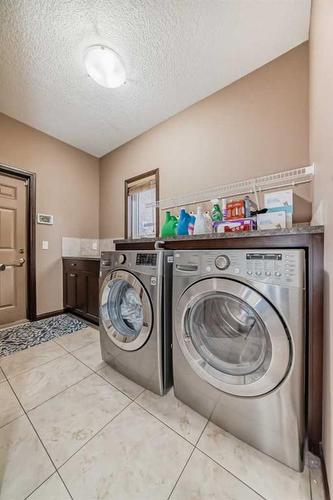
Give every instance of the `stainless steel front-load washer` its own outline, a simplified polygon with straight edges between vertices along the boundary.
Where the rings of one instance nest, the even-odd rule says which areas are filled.
[[[186,251],[174,252],[173,291],[174,316],[173,329],[173,360],[175,396],[222,428],[256,448],[298,471],[303,469],[303,450],[305,426],[304,407],[305,392],[304,387],[305,303],[305,256],[303,250],[212,250]]]
[[[158,250],[154,251],[121,251],[103,252],[101,257],[100,280],[100,331],[102,358],[116,370],[146,388],[162,396],[172,384],[172,363],[171,358],[172,324],[171,316],[172,310],[171,296],[172,288],[172,252]]]

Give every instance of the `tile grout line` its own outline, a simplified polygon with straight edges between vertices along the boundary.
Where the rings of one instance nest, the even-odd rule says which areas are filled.
[[[109,383],[113,387],[124,394],[126,396],[133,402],[161,423],[179,436],[192,446],[194,447],[173,489],[174,489],[180,478],[183,472],[195,449],[199,451],[221,468],[240,482],[246,487],[248,488],[258,495],[264,500],[268,500],[258,492],[242,480],[219,463],[205,452],[200,449],[197,446],[203,433],[210,421],[208,418],[199,436],[194,443],[190,441],[156,415],[142,405],[138,400],[142,393],[148,390],[143,388],[142,392],[134,398],[130,397],[96,371],[82,361],[78,358],[72,353],[71,353],[74,358],[77,359],[86,366],[92,370],[105,381]],[[127,405],[117,416],[125,409],[130,405]],[[168,500],[173,491],[172,490],[168,498]],[[81,449],[86,445],[84,445],[79,449]]]
[[[10,379],[6,379],[6,380],[10,386],[19,402],[25,413],[28,413],[34,410],[54,398],[63,393],[68,389],[78,384],[96,373],[91,370],[92,373],[90,373],[81,379],[63,389],[56,394],[52,396],[51,396],[35,406],[26,410],[21,402],[19,398],[16,394],[10,382]],[[13,421],[20,417],[16,417],[16,418],[11,421]],[[0,428],[4,427],[5,426],[1,426]]]
[[[18,373],[9,378],[13,378],[22,374],[27,373],[38,367],[42,366],[62,357],[64,357],[69,354],[71,354],[71,351],[69,351],[59,343],[58,344],[57,339],[60,339],[76,333],[79,333],[86,328],[82,328],[82,329],[71,332],[61,336],[57,336],[44,342],[40,342],[40,343],[10,354],[8,356],[0,356],[0,361],[2,357],[5,359],[13,355],[23,352],[27,352],[35,347],[48,345],[46,344],[51,343],[60,348],[64,351],[64,353],[53,358],[47,361],[41,363],[33,367]],[[97,340],[94,340],[85,345],[73,350],[73,352],[89,345]],[[8,378],[5,372],[1,366],[1,360],[0,363],[0,368],[3,374]]]
[[[99,373],[97,372],[93,372],[106,382],[110,384],[112,387],[116,389],[131,400],[133,403],[136,399],[136,398],[140,396],[144,390],[143,388],[143,390],[138,396],[134,397],[134,398],[125,393],[124,391],[120,389],[116,386],[109,380]]]
[[[168,500],[170,499],[181,478],[192,456],[196,448],[196,446],[192,444],[193,448],[180,473],[169,495],[167,499]],[[198,440],[198,442],[201,437],[208,424],[208,419],[207,421],[201,432],[199,436]]]
[[[8,421],[4,424],[0,425],[0,430],[4,428],[5,426],[10,424],[17,420],[19,418],[25,415],[23,414],[25,413],[18,415],[12,419]],[[20,404],[21,408],[23,407]]]
[[[59,471],[67,462],[81,450],[108,425],[133,403],[146,412],[166,427],[190,444],[193,448],[181,472],[168,497],[170,499],[190,460],[193,454],[196,449],[210,459],[219,467],[223,469],[229,474],[239,481],[245,486],[264,499],[266,498],[259,493],[246,483],[223,466],[197,446],[209,422],[208,419],[194,444],[171,427],[137,401],[145,390],[144,388],[138,395],[133,398],[129,396],[92,368],[75,355],[75,352],[89,346],[97,341],[95,340],[72,351],[68,351],[62,346],[50,338],[50,342],[53,342],[64,350],[65,354],[46,362],[31,369],[20,373],[27,373],[33,369],[47,364],[57,359],[65,357],[70,354],[75,359],[92,371],[80,380],[72,384],[53,396],[32,408],[26,411],[11,384],[9,379],[0,367],[5,378],[3,381],[8,383],[24,413],[16,417],[12,420],[0,427],[1,428],[13,422],[22,416],[26,415],[31,425],[55,469],[56,470],[25,498],[28,498],[56,473],[60,478],[71,498],[73,498],[70,493]],[[111,386],[124,395],[131,401],[115,415],[86,442],[60,466],[56,467],[47,450],[42,440],[29,417],[28,413],[32,411],[50,400],[63,393],[68,389],[78,384],[94,374],[97,375],[104,381],[110,384]],[[311,477],[309,472],[308,478],[309,484],[310,498],[312,498]]]
[[[60,473],[60,469],[70,460],[81,450],[93,439],[99,434],[112,422],[122,414],[129,406],[134,405],[138,406],[142,410],[149,414],[152,417],[158,421],[163,425],[168,428],[173,432],[181,437],[190,444],[193,448],[192,453],[196,447],[194,445],[181,436],[175,431],[168,426],[163,422],[149,412],[144,408],[137,404],[136,401],[129,398],[130,400],[128,404],[123,408],[115,415],[104,425],[99,429],[97,433],[92,436],[77,450],[60,466],[56,470]],[[200,438],[202,433],[201,433],[199,437]],[[206,428],[207,422],[205,426]]]
[[[159,417],[157,416],[137,401],[140,395],[133,401],[140,407],[140,408],[144,410],[159,421],[160,423],[164,424],[164,425],[175,433],[182,438],[192,446],[196,447],[196,443],[197,443],[201,436],[202,432],[200,432],[200,434],[198,438],[195,442],[195,443],[192,442],[187,438],[182,435]],[[206,428],[207,422],[206,422],[203,428],[204,429]]]
[[[49,363],[56,360],[57,359],[62,358],[69,354],[64,348],[61,349],[65,352],[58,356],[56,356],[56,357],[37,365],[33,367],[18,373],[12,376],[7,376],[7,375],[3,369],[2,370],[7,380],[7,378],[11,378],[12,379],[18,376],[28,373],[33,370],[42,366],[44,366]],[[58,344],[55,344],[59,347],[62,347]],[[53,342],[51,339],[50,341],[46,341],[49,342]],[[46,344],[45,342],[44,346]]]
[[[314,500],[313,496],[312,487],[311,472],[310,466],[309,468],[309,478],[308,476],[309,482],[309,486],[310,496],[310,500]]]
[[[36,488],[27,496],[23,499],[25,500],[29,500],[34,493],[40,488],[50,479],[54,476],[56,475],[64,486],[71,500],[74,500],[70,493],[68,489],[57,470],[56,470],[46,479]]]
[[[108,379],[104,377],[98,372],[102,369],[101,367],[98,371],[93,369],[79,358],[72,353],[69,353],[76,359],[91,370],[103,380],[108,383],[114,388],[133,401],[134,401],[146,390],[142,387],[142,391],[136,396],[134,398],[125,393],[124,391],[115,385]],[[102,360],[108,367],[109,365]]]
[[[97,371],[93,370],[90,366],[86,364],[77,357],[72,353],[73,357],[78,360],[90,369],[117,390],[121,392],[135,403],[142,409],[145,411],[184,440],[211,460],[218,466],[244,485],[246,487],[251,490],[260,497],[264,500],[269,500],[251,486],[245,482],[225,467],[220,464],[213,458],[197,446],[203,433],[210,421],[207,419],[204,427],[194,444],[189,439],[182,435],[168,424],[149,410],[142,405],[138,400],[142,393],[148,390],[143,388],[140,394],[133,398],[129,396],[116,386],[112,384],[109,380],[105,378]],[[186,463],[178,479],[176,484],[177,484],[187,464]],[[192,452],[187,462],[188,462],[193,454],[194,450]],[[173,489],[168,498],[169,499],[173,491]]]
[[[134,399],[125,394],[110,382],[103,377],[97,372],[93,370],[87,365],[81,361],[81,363],[91,369],[93,373],[90,374],[79,381],[60,392],[28,411],[30,412],[64,392],[71,387],[73,387],[94,374],[98,375],[102,380],[109,383],[114,388],[130,399],[129,403],[109,421],[102,427],[86,442],[58,468],[53,464],[57,472],[64,465],[92,439],[96,436],[110,423],[117,417],[127,408],[133,403],[134,403],[166,427],[183,439],[194,448],[191,453],[174,487],[175,487],[182,475],[186,466],[194,451],[195,448],[202,453],[213,462],[255,493],[265,500],[268,500],[257,491],[250,486],[233,473],[218,462],[204,451],[200,449],[197,445],[204,431],[209,423],[208,418],[198,437],[194,443],[181,434],[146,408],[137,400],[146,389],[145,389],[137,396]],[[23,416],[21,414],[11,421],[6,423],[1,428]],[[10,385],[17,399],[19,399],[12,387]],[[25,414],[27,413],[20,403]],[[172,490],[168,498],[169,499],[173,491]],[[74,358],[80,360],[73,355]],[[34,431],[38,434],[36,430]]]
[[[57,469],[51,457],[42,440],[34,426],[30,418],[30,417],[23,406],[15,391],[10,383],[9,379],[7,379],[7,381],[13,392],[24,412],[24,414],[28,420],[37,437],[46,453],[49,459],[55,470],[52,474],[35,489],[31,492],[29,494],[26,498],[27,498],[43,484],[47,480],[57,471]],[[63,483],[67,492],[72,500],[73,500],[73,498],[68,489],[61,477],[61,480]]]
[[[81,346],[74,349],[70,351],[63,346],[55,340],[54,339],[54,343],[59,346],[63,349],[69,354],[73,354],[71,353],[75,352],[96,342],[98,342],[98,340],[93,340],[84,345],[81,345]]]
[[[68,389],[73,387],[81,382],[86,379],[93,375],[94,373],[92,372],[83,377],[79,380],[69,385],[54,395],[46,399],[33,407],[26,410],[28,414],[45,403],[53,399],[59,395],[63,393]]]
[[[135,402],[131,400],[130,400],[128,404],[117,413],[106,423],[92,436],[78,449],[63,463],[58,467],[56,467],[56,469],[59,473],[60,476],[60,469],[70,460],[87,445],[90,441],[96,437],[114,420],[125,410],[132,404]]]
[[[121,393],[129,399],[129,403],[116,414],[92,436],[61,465],[62,466],[57,467],[50,455],[43,442],[35,427],[32,422],[28,413],[38,407],[54,398],[60,394],[64,393],[68,389],[76,385],[95,374],[99,375],[86,365],[79,360],[73,355],[71,355],[81,363],[90,369],[92,372],[85,377],[79,381],[66,388],[60,392],[44,401],[39,405],[27,411],[26,411],[21,402],[15,391],[10,383],[9,378],[7,381],[11,388],[15,396],[23,410],[24,414],[19,416],[26,416],[48,456],[55,470],[52,474],[35,489],[32,491],[26,499],[51,477],[55,473],[57,473],[65,487],[71,499],[74,500],[68,488],[61,475],[59,470],[75,455],[92,439],[97,436],[100,432],[135,401],[130,398],[125,394]],[[104,378],[100,376],[103,381],[107,383],[107,382]],[[109,384],[117,390],[112,384]]]
[[[91,371],[92,372],[88,374],[81,379],[63,389],[56,394],[52,396],[51,396],[35,406],[24,411],[28,413],[34,410],[45,403],[66,391],[68,389],[78,384],[82,381],[94,374],[98,374],[95,372],[87,365],[74,356],[73,355],[74,358]],[[70,353],[68,353],[64,356],[61,356],[55,359],[43,364],[36,367],[34,368],[39,368],[39,366],[44,366],[52,361],[54,361],[57,359],[63,358],[67,357]],[[9,383],[10,379],[6,377],[6,381]],[[16,394],[10,383],[10,386],[15,394],[16,396]],[[20,404],[23,408],[23,405],[20,401]],[[19,400],[18,396],[17,397]]]
[[[187,465],[195,450],[197,450],[205,455],[209,459],[213,461],[217,466],[225,471],[241,483],[247,488],[251,490],[257,495],[264,500],[269,500],[251,487],[237,476],[231,472],[219,463],[209,455],[203,451],[197,446],[206,428],[210,422],[208,418],[199,436],[194,444],[189,441],[178,433],[173,429],[163,422],[161,421],[163,423],[172,430],[182,437],[189,443],[194,447],[176,482],[167,500],[169,500],[172,494],[183,474]],[[147,409],[146,411],[150,413]]]
[[[57,394],[49,398],[39,405],[30,410],[26,411],[10,383],[9,379],[6,380],[10,386],[24,413],[24,415],[20,415],[10,422],[8,424],[21,417],[26,415],[31,425],[49,458],[55,470],[50,476],[28,495],[27,499],[54,474],[57,473],[69,494],[71,499],[73,499],[59,471],[65,464],[81,450],[108,425],[133,403],[157,420],[166,427],[190,444],[193,448],[177,480],[168,497],[169,500],[196,448],[197,449],[232,476],[257,494],[262,498],[265,499],[264,497],[220,464],[206,453],[196,446],[210,421],[207,420],[195,444],[191,442],[168,425],[155,415],[145,408],[138,402],[136,401],[145,389],[134,399],[130,398],[125,394],[124,395],[130,399],[129,403],[108,421],[104,426],[99,429],[97,433],[92,436],[62,464],[58,468],[54,463],[42,440],[32,422],[28,413],[38,407],[60,394],[64,393],[68,388],[73,387],[94,374],[99,375],[105,382],[109,382],[96,372],[92,371],[93,372],[74,384],[73,384]],[[111,386],[118,390],[119,389],[110,383]],[[73,354],[72,356],[77,359]],[[86,366],[91,369],[87,364]]]
[[[73,500],[73,498],[68,488],[60,474],[44,443],[31,420],[30,416],[27,412],[31,411],[47,401],[54,398],[55,396],[51,397],[44,401],[40,404],[29,410],[26,410],[21,402],[4,370],[0,367],[1,372],[5,378],[4,382],[7,382],[13,393],[18,402],[19,406],[22,408],[23,414],[17,417],[6,424],[5,425],[9,424],[21,417],[26,416],[31,426],[49,459],[54,469],[51,475],[46,478],[37,488],[33,489],[25,499],[27,499],[45,483],[49,479],[55,474],[59,477],[65,488],[70,498]],[[70,354],[67,350],[57,343],[50,339],[50,342],[52,342],[62,349],[63,349],[66,354],[59,356],[45,363],[43,363],[33,368],[38,368],[45,365],[52,361],[65,357]],[[88,367],[92,372],[88,375],[76,383],[69,386],[59,393],[55,394],[57,395],[64,392],[71,387],[76,385],[83,380],[96,373]],[[87,366],[79,360],[73,355],[71,356],[85,366]],[[22,372],[20,373],[27,373],[33,369]],[[132,401],[131,400],[128,406],[130,405]]]
[[[264,496],[248,484],[241,479],[228,469],[224,466],[222,465],[204,451],[199,448],[195,446],[196,449],[203,454],[208,458],[211,460],[222,469],[232,476],[249,489],[251,490],[257,495],[264,500],[270,500],[270,499]],[[303,499],[306,500],[308,499]]]

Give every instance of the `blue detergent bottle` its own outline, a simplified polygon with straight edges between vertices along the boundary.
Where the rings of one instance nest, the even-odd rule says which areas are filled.
[[[190,221],[190,216],[183,207],[182,209],[181,207],[180,213],[179,220],[177,228],[177,235],[188,235],[188,228]]]

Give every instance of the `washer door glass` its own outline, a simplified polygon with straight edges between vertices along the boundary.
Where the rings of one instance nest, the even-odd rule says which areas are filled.
[[[142,302],[136,290],[128,282],[121,279],[112,279],[109,284],[109,292],[107,305],[108,309],[108,314],[114,327],[116,328],[119,333],[125,336],[133,336],[134,338],[138,336],[143,326],[143,307]]]
[[[276,388],[287,375],[292,359],[292,345],[289,333],[279,315],[269,301],[258,292],[245,284],[226,278],[208,278],[197,282],[188,288],[179,299],[175,310],[174,327],[178,343],[186,359],[197,374],[216,388],[228,393],[241,396],[256,396],[264,394]]]
[[[102,287],[101,298],[101,317],[104,328],[111,340],[119,347],[125,350],[135,350],[141,347],[145,343],[148,338],[152,328],[152,312],[151,305],[146,290],[140,281],[132,274],[126,271],[115,271],[106,277]]]
[[[236,376],[233,382],[238,383],[246,383],[246,377],[237,377],[252,374],[251,381],[253,381],[254,374],[258,373],[258,379],[266,371],[270,363],[272,352],[271,341],[266,328],[261,319],[254,309],[238,298],[223,292],[219,292],[206,295],[197,301],[189,311],[186,327],[191,336],[194,345],[205,361],[218,370],[229,375]]]

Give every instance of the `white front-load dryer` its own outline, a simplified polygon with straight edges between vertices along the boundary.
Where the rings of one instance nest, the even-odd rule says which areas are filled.
[[[208,250],[175,252],[174,259],[173,286],[174,321],[173,326],[173,363],[175,396],[222,428],[244,441],[296,470],[302,470],[305,420],[304,413],[304,393],[305,295],[304,290],[305,258],[303,250]]]

